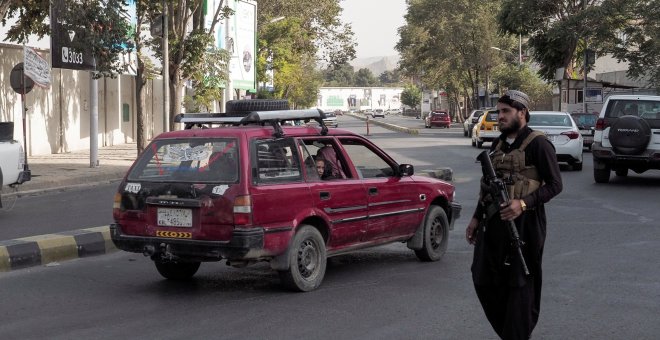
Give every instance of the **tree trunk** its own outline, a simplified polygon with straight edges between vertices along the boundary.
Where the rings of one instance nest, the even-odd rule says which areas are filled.
[[[170,110],[169,108],[170,116],[170,131],[175,131],[176,123],[174,122],[174,118],[177,114],[181,113],[181,109],[183,100],[183,82],[180,76],[182,71],[178,68],[171,68],[170,71]]]
[[[136,94],[137,98],[136,111],[137,138],[136,139],[138,156],[142,153],[146,147],[147,141],[146,135],[145,120],[145,114],[144,110],[145,104],[145,92],[143,91],[145,82],[145,80],[143,77],[144,67],[144,63],[140,60],[138,60],[138,68],[136,74]]]

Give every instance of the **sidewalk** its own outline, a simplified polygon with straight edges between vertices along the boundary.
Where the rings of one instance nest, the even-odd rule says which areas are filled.
[[[16,190],[3,188],[2,193],[2,199],[5,205],[17,196],[33,195],[54,190],[62,190],[66,188],[89,186],[121,179],[137,156],[137,148],[135,143],[131,143],[105,147],[100,147],[98,151],[99,167],[90,167],[90,150],[85,150],[68,153],[33,156],[28,156],[28,164],[32,174],[32,179],[28,182],[18,186]],[[54,263],[75,258],[100,255],[117,250],[110,239],[109,226],[104,226],[66,232],[34,236],[10,240],[0,240],[0,272]]]
[[[131,143],[98,148],[98,155],[99,166],[90,168],[90,150],[85,150],[66,153],[46,155],[28,156],[28,164],[32,174],[32,180],[18,186],[16,191],[4,188],[1,196],[22,195],[43,192],[68,187],[89,185],[121,179],[137,156],[137,148],[135,143]]]

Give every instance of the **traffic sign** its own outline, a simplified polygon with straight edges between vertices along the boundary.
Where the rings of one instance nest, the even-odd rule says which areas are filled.
[[[27,94],[33,89],[34,85],[34,81],[28,77],[24,77],[24,68],[22,62],[15,65],[12,70],[10,74],[10,85],[14,91],[20,94]]]

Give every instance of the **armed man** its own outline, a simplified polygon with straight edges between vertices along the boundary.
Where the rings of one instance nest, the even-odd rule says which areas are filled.
[[[544,205],[562,191],[562,181],[554,147],[544,134],[528,127],[530,100],[524,92],[510,90],[498,100],[498,125],[502,135],[492,143],[489,153],[480,155],[482,167],[491,165],[497,178],[489,178],[486,167],[482,178],[478,205],[473,216],[466,229],[466,240],[475,246],[472,267],[472,277],[476,292],[487,318],[497,334],[503,339],[529,339],[539,318],[542,281],[542,257],[546,233],[546,217]],[[507,191],[501,193],[500,187]]]

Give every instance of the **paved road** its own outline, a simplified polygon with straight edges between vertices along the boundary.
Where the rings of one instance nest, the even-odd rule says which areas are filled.
[[[303,338],[328,339],[496,339],[486,321],[473,291],[469,272],[472,250],[463,240],[463,231],[475,203],[480,170],[474,159],[480,150],[470,146],[468,138],[454,136],[451,130],[433,129],[433,135],[412,136],[375,127],[370,138],[400,161],[414,164],[417,169],[447,166],[454,168],[458,197],[465,212],[450,235],[448,254],[438,263],[420,263],[404,245],[396,244],[335,258],[331,261],[324,284],[318,291],[301,294],[283,292],[274,273],[264,264],[242,269],[230,268],[221,263],[204,264],[196,279],[188,283],[173,283],[162,280],[146,257],[122,252],[0,274],[0,316],[0,338],[40,338],[59,339],[82,338],[108,339],[167,338],[280,339]],[[660,212],[654,199],[660,186],[660,173],[654,172],[615,179],[608,185],[593,184],[591,156],[585,154],[584,171],[578,172],[563,170],[564,192],[546,207],[549,216],[548,235],[544,258],[544,288],[540,321],[533,337],[539,339],[656,339],[659,332],[660,265],[657,254],[660,247]],[[362,123],[347,121],[341,127],[362,130]]]

